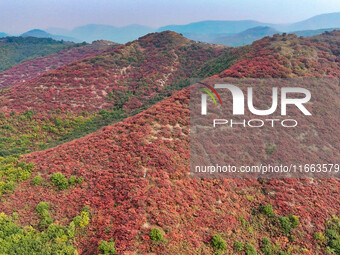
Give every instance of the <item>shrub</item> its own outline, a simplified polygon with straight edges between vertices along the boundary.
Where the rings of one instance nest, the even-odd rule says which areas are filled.
[[[242,226],[245,226],[246,224],[246,220],[241,216],[239,219],[240,222]]]
[[[326,229],[325,231],[325,235],[330,239],[335,239],[337,236],[337,232],[333,229]]]
[[[240,252],[244,250],[244,243],[240,241],[235,241],[234,245],[234,249],[236,252]]]
[[[50,224],[47,229],[46,232],[47,236],[51,239],[55,239],[57,238],[64,239],[65,241],[67,240],[67,236],[65,234],[64,227],[60,225],[56,224]]]
[[[86,211],[82,211],[80,216],[76,216],[73,220],[73,221],[75,225],[83,228],[89,224],[90,220],[89,213]]]
[[[295,228],[298,226],[300,222],[299,221],[299,217],[295,215],[290,215],[289,217],[292,227]]]
[[[79,185],[80,184],[84,181],[84,178],[82,177],[80,177],[76,179],[76,181]]]
[[[338,239],[334,239],[330,240],[330,241],[328,245],[331,249],[333,249],[336,254],[340,254],[340,238],[336,238]]]
[[[280,224],[282,229],[284,230],[282,231],[286,234],[289,234],[292,230],[292,226],[290,221],[288,217],[279,217]]]
[[[271,155],[272,153],[276,152],[277,148],[275,144],[269,144],[268,147],[267,146],[265,150],[267,155]]]
[[[72,238],[75,237],[76,234],[75,223],[72,221],[69,225],[66,231],[68,236],[70,237],[68,238]]]
[[[245,250],[247,255],[256,255],[257,253],[256,249],[252,244],[249,244],[245,245]]]
[[[38,175],[39,176],[34,177],[32,181],[32,184],[35,185],[39,185],[43,180],[43,178],[42,177]]]
[[[45,202],[40,202],[36,207],[36,212],[40,214],[45,210],[48,210],[49,208],[49,203]]]
[[[85,208],[82,209],[82,211],[89,212],[90,211],[90,207],[87,205],[83,207]]]
[[[50,214],[47,210],[43,210],[41,213],[41,217],[40,226],[41,228],[45,228],[49,226],[52,222],[52,218]]]
[[[161,230],[157,228],[152,228],[149,235],[151,240],[156,241],[162,241],[163,239],[163,234]]]
[[[265,205],[262,209],[262,212],[266,215],[270,216],[274,215],[274,211],[272,207],[272,205],[268,204],[269,205]]]
[[[214,248],[214,249],[219,250],[226,250],[227,248],[227,246],[225,240],[224,241],[220,235],[215,235],[213,236],[211,241]]]
[[[52,223],[45,233],[31,227],[23,227],[19,226],[11,220],[12,219],[3,213],[0,213],[1,237],[0,254],[55,254],[74,255],[78,254],[76,249],[71,246],[74,240],[69,240],[64,233],[64,227]]]
[[[62,126],[63,122],[63,120],[59,117],[58,116],[55,120],[55,125],[58,127]]]
[[[314,235],[314,239],[322,242],[325,241],[325,237],[323,233],[321,232],[315,232]]]
[[[15,182],[11,181],[7,182],[6,182],[3,187],[3,190],[7,192],[9,191],[13,191],[16,187],[16,186]]]
[[[14,220],[18,220],[19,218],[19,216],[17,212],[13,212],[12,215],[12,219]]]
[[[74,185],[76,182],[77,181],[77,177],[76,176],[72,176],[68,179],[70,180],[68,180],[70,185]]]
[[[291,215],[287,217],[279,217],[280,224],[282,229],[285,234],[290,234],[292,230],[298,226],[299,224],[299,220],[298,216],[292,215]]]
[[[32,119],[32,118],[34,114],[32,111],[26,111],[24,114],[27,119]]]
[[[265,255],[272,255],[273,253],[273,249],[271,241],[268,239],[270,238],[264,237],[262,241],[263,246],[262,250]]]
[[[40,228],[45,228],[49,226],[52,222],[52,218],[49,212],[48,213],[49,205],[47,202],[40,202],[36,207],[36,212],[40,214]]]
[[[99,250],[101,254],[116,254],[115,244],[113,240],[112,241],[112,238],[110,242],[105,241],[101,241],[98,248],[99,248]]]
[[[57,186],[61,190],[63,190],[69,187],[69,183],[67,179],[62,173],[58,172],[59,173],[53,173],[50,178],[51,178],[52,183]]]
[[[254,200],[254,197],[250,195],[246,195],[247,200],[251,202],[252,201]]]

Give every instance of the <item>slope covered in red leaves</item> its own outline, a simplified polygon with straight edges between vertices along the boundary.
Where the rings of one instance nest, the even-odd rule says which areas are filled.
[[[233,54],[240,55],[239,61],[221,75],[225,77],[251,77],[255,78],[260,77],[266,77],[279,78],[304,76],[305,77],[338,77],[340,70],[340,62],[339,47],[340,31],[334,31],[318,36],[303,38],[299,38],[294,34],[275,35],[272,37],[266,37],[255,42],[250,47],[235,48]]]
[[[325,220],[339,212],[339,203],[333,202],[338,200],[339,182],[335,180],[308,179],[304,180],[234,180],[230,179],[218,180],[190,179],[189,174],[189,134],[188,91],[186,90],[142,113],[88,136],[43,152],[38,152],[25,156],[26,160],[36,164],[35,174],[41,174],[47,181],[52,172],[62,172],[68,177],[72,175],[85,177],[81,187],[71,188],[65,191],[59,191],[47,186],[32,187],[28,181],[22,185],[2,204],[1,209],[8,214],[14,207],[22,217],[22,224],[32,224],[36,221],[34,211],[36,204],[43,200],[53,204],[53,215],[58,221],[65,217],[71,219],[87,204],[91,209],[91,223],[86,236],[80,239],[78,247],[83,254],[95,254],[99,241],[114,238],[118,251],[144,252],[157,251],[158,254],[209,254],[213,252],[209,242],[212,235],[220,233],[228,242],[230,250],[235,240],[246,240],[260,249],[262,237],[267,236],[266,228],[273,233],[272,239],[278,241],[284,250],[289,248],[299,254],[304,247],[312,254],[317,245],[313,238],[313,233],[324,229]],[[301,235],[292,243],[264,218],[258,218],[251,213],[262,204],[271,204],[279,215],[295,214],[300,217],[301,226],[293,233]],[[155,226],[162,228],[169,243],[162,245],[155,245],[149,239],[149,230]],[[249,147],[265,147],[265,142],[254,144],[250,141],[241,145],[238,151],[242,154]],[[240,216],[244,218],[253,233],[249,233],[239,220]],[[288,156],[295,157],[295,151],[300,149],[299,144],[291,148]],[[278,150],[286,150],[281,145]],[[295,144],[287,141],[290,147]]]
[[[55,55],[30,61],[10,70],[11,76],[3,76],[6,84],[20,82],[0,92],[0,125],[4,128],[0,130],[0,156],[26,153],[45,148],[81,137],[98,129],[141,111],[181,89],[188,86],[191,76],[207,77],[211,74],[223,70],[210,63],[220,56],[228,55],[229,48],[193,42],[176,33],[168,32],[147,35],[136,41],[114,48],[117,45],[107,46],[110,42],[101,41],[85,46],[71,49]],[[99,54],[60,67],[37,76],[39,72],[52,64],[65,63],[79,57],[84,57],[84,54],[95,54]],[[31,78],[23,84],[21,75],[23,76]],[[26,67],[32,71],[27,72]]]
[[[114,239],[119,254],[142,254],[146,253],[169,254],[213,254],[214,250],[210,242],[213,235],[220,234],[226,242],[227,248],[226,254],[232,253],[235,240],[251,244],[259,251],[263,248],[262,237],[269,237],[277,252],[287,252],[284,254],[324,254],[318,241],[314,239],[314,233],[324,231],[326,227],[326,220],[339,213],[339,181],[335,179],[284,179],[280,180],[242,179],[191,179],[189,173],[189,90],[185,89],[139,114],[82,138],[42,152],[35,152],[23,157],[36,165],[32,176],[40,174],[48,184],[51,173],[62,172],[68,177],[72,175],[84,177],[84,181],[81,185],[61,191],[50,185],[32,186],[29,181],[24,182],[10,195],[4,196],[0,209],[9,214],[15,208],[19,215],[22,224],[37,224],[37,216],[33,210],[40,201],[48,201],[52,206],[52,215],[57,221],[67,223],[86,205],[90,206],[91,222],[84,235],[79,236],[76,245],[81,254],[97,254],[99,241]],[[282,70],[288,69],[287,76],[295,76],[293,69],[294,57],[288,63],[280,62],[284,54],[279,52],[271,59],[270,38],[254,43],[249,59],[240,60],[222,74],[233,76],[251,70],[243,76],[256,77],[281,77],[274,65],[282,65]],[[273,154],[273,159],[280,160],[280,150],[285,151],[282,157],[297,158],[301,150],[310,145],[309,140],[297,143],[292,134],[283,130],[277,130],[278,152]],[[293,214],[298,216],[300,222],[290,235],[284,233],[276,216],[268,216],[259,209],[264,205],[272,205],[275,215],[287,216]],[[257,140],[255,134],[247,132],[237,150],[229,152],[239,156],[257,149],[264,150],[267,141]],[[316,65],[327,65],[320,75],[337,70],[337,48],[327,61],[320,54],[328,52],[328,48],[318,50],[317,46],[313,48],[317,54],[310,58]],[[164,234],[165,241],[157,242],[150,240],[149,233],[153,227],[159,228]],[[334,144],[332,134],[313,134],[314,139],[320,139],[320,147],[329,143]],[[324,101],[330,100],[336,117],[340,106],[336,98],[324,98]],[[318,69],[306,70],[306,76],[320,73]],[[327,121],[319,124],[319,130],[327,130]],[[325,35],[318,43],[323,44],[333,35]],[[231,141],[237,141],[237,134],[231,137]],[[306,39],[294,39],[303,44]],[[252,66],[247,69],[245,63]],[[263,43],[263,48],[257,47]]]
[[[120,98],[127,97],[128,101],[125,108],[134,110],[140,108],[143,103],[156,95],[177,80],[191,77],[204,63],[217,57],[227,51],[227,47],[210,45],[191,41],[173,32],[168,31],[157,34],[150,34],[130,43],[117,47],[111,51],[103,54],[67,65],[46,73],[23,84],[18,84],[4,91],[0,97],[0,110],[5,111],[11,110],[18,111],[32,110],[37,111],[46,111],[58,109],[76,112],[85,110],[89,112],[97,112],[102,109],[112,109]]]
[[[6,88],[18,84],[23,83],[44,73],[51,70],[78,60],[88,57],[98,55],[109,48],[111,48],[117,44],[109,42],[102,41],[98,41],[88,45],[80,46],[62,50],[60,52],[46,56],[33,59],[33,60],[26,61],[8,70],[4,71],[0,73],[0,89]]]

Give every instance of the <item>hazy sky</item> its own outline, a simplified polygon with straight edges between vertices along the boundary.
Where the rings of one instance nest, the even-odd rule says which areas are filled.
[[[0,32],[15,33],[23,32],[35,28],[39,28],[43,29],[51,27],[58,27],[70,29],[80,25],[91,24],[105,24],[117,26],[123,26],[133,24],[145,25],[155,27],[171,24],[183,24],[203,20],[231,20],[250,19],[267,22],[280,23],[286,23],[298,21],[323,13],[340,12],[340,0],[0,0]]]

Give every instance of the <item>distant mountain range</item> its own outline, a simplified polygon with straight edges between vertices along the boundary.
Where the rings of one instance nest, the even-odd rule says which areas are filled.
[[[258,27],[251,28],[239,33],[233,35],[217,37],[211,42],[213,43],[236,47],[237,46],[241,46],[249,44],[251,44],[253,41],[258,40],[266,36],[271,36],[275,34],[280,32],[270,27],[264,26],[265,27],[260,26]]]
[[[299,22],[291,24],[285,27],[284,25],[280,30],[280,26],[273,26],[277,29],[281,31],[282,30],[286,30],[289,32],[301,30],[313,30],[329,28],[335,28],[333,27],[339,28],[340,26],[340,12],[336,12],[334,13],[324,14],[315,16],[309,19]]]
[[[241,32],[250,28],[269,25],[264,23],[248,20],[243,20],[239,21],[204,21],[192,23],[185,25],[171,25],[162,27],[157,30],[162,31],[169,30],[184,34],[211,34],[212,32],[215,34],[232,33],[232,34]]]
[[[335,28],[340,28],[340,12],[335,13],[322,14],[303,21],[290,24],[280,24],[264,23],[251,20],[229,21],[204,21],[192,23],[184,25],[177,25],[165,26],[158,29],[158,31],[171,30],[182,34],[189,39],[213,43],[217,43],[230,46],[238,46],[252,43],[253,41],[268,35],[269,36],[279,32],[295,33],[296,30],[298,35],[309,36],[320,34],[326,31],[331,31]]]
[[[305,36],[305,37],[317,35],[321,34],[327,31],[340,30],[340,27],[336,28],[322,29],[312,30],[308,30],[296,31],[292,32],[299,36]]]
[[[119,43],[125,43],[136,39],[142,36],[155,31],[155,29],[149,27],[137,25],[133,25],[122,27],[118,27],[107,25],[102,25],[91,24],[83,26],[77,27],[71,31],[59,28],[55,28],[47,29],[48,32],[53,33],[58,33],[66,35],[70,37],[77,38],[78,41],[82,41],[91,42],[97,40],[107,40]]]
[[[79,40],[75,38],[62,35],[55,35],[48,33],[45,31],[38,29],[35,29],[31,30],[20,35],[23,37],[29,37],[46,38],[51,38],[55,40],[61,40],[68,41],[79,42]]]
[[[50,28],[45,31],[36,29],[26,32],[21,36],[49,37],[58,40],[80,42],[84,41],[89,42],[96,40],[107,40],[119,43],[125,43],[136,39],[148,33],[165,31],[170,30],[182,34],[186,37],[193,40],[212,43],[216,43],[231,46],[236,46],[248,44],[265,36],[269,36],[275,33],[281,33],[285,32],[290,33],[294,32],[299,35],[308,36],[319,34],[325,31],[331,31],[335,28],[340,28],[340,12],[318,15],[306,20],[290,24],[279,24],[265,23],[252,20],[228,21],[203,21],[182,25],[169,25],[155,29],[150,27],[138,25],[133,25],[121,27],[106,25],[91,24],[77,27],[72,30],[68,30],[61,28]]]
[[[6,33],[0,32],[0,38],[6,37],[8,35]]]

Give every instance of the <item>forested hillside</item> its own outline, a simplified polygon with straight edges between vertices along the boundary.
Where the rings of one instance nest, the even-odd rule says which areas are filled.
[[[187,79],[194,76],[231,77],[339,77],[339,31],[311,38],[299,38],[293,35],[277,35],[259,40],[250,46],[233,49],[192,42],[173,32],[151,34],[106,53],[61,67],[36,78],[22,85],[14,86],[4,91],[0,97],[0,105],[3,112],[2,121],[17,120],[16,124],[7,124],[5,129],[10,138],[15,134],[27,138],[25,125],[34,125],[32,136],[42,143],[62,136],[90,118],[96,124],[107,119],[116,123],[84,137],[44,151],[33,152],[19,158],[9,157],[0,159],[2,178],[1,187],[2,197],[0,223],[6,231],[1,232],[2,252],[8,254],[12,246],[23,251],[42,250],[47,242],[52,250],[66,254],[103,254],[294,254],[339,254],[340,248],[339,218],[340,206],[338,201],[339,181],[334,179],[193,179],[189,176],[190,98]],[[339,158],[339,129],[333,128],[340,125],[338,117],[340,107],[338,98],[329,93],[339,88],[329,86],[323,90],[320,101],[329,102],[323,108],[334,122],[311,120],[318,129],[301,129],[296,133],[279,129],[273,132],[278,149],[267,154],[268,141],[258,132],[234,133],[230,135],[230,157],[234,159],[255,156],[257,151],[270,162],[280,162],[287,158],[298,158],[306,152],[312,157],[317,149],[329,150],[330,157]],[[16,141],[12,148],[20,148],[20,142]],[[29,149],[37,150],[36,140]],[[57,131],[52,138],[50,130]],[[24,227],[30,225],[39,231]]]
[[[97,55],[118,45],[118,44],[112,42],[104,41],[96,41],[91,44],[77,45],[77,47],[69,47],[60,51],[59,52],[42,57],[35,58],[31,60],[24,61],[24,62],[8,70],[4,71],[0,73],[0,87],[1,89],[5,88],[22,83],[36,77],[41,74],[59,67],[84,58]]]
[[[0,39],[0,71],[8,69],[22,62],[33,58],[40,57],[55,53],[63,49],[72,47],[77,45],[67,42],[60,41],[56,41],[50,38],[21,37],[7,37]]]
[[[137,113],[179,90],[189,85],[189,79],[193,77],[206,77],[217,70],[222,71],[221,66],[212,68],[215,64],[210,62],[221,56],[227,56],[230,48],[193,42],[173,32],[165,32],[157,34],[150,34],[126,45],[121,45],[96,56],[88,58],[65,65],[29,80],[24,83],[19,83],[3,90],[0,96],[0,106],[2,113],[1,123],[3,127],[0,131],[3,139],[0,143],[0,155],[8,155],[42,149],[83,136],[104,126],[118,121]],[[65,56],[61,53],[41,59],[37,59],[32,63],[39,63],[43,60],[49,63],[55,58],[59,58]],[[8,71],[25,72],[25,67],[21,65]],[[72,49],[64,53],[71,56],[77,49]],[[85,51],[91,46],[83,46]]]

